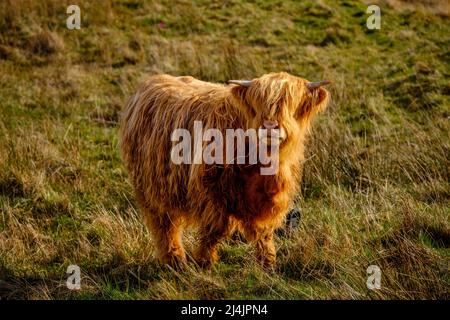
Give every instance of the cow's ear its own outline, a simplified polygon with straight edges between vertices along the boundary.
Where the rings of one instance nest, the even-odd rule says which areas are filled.
[[[321,112],[325,110],[327,106],[329,101],[330,95],[329,91],[322,87],[319,88],[314,90],[312,94],[312,98],[313,110],[314,108],[316,112]]]
[[[247,92],[251,84],[251,80],[231,80],[228,82],[235,85],[231,88],[231,92],[236,102],[238,108],[250,119],[254,118],[256,115],[256,113],[246,97],[247,96]]]
[[[316,114],[325,110],[328,104],[330,96],[329,92],[323,87],[317,87],[319,88],[307,89],[309,91],[305,94],[305,98],[300,105],[297,111],[296,117],[300,120],[303,119],[307,120]]]

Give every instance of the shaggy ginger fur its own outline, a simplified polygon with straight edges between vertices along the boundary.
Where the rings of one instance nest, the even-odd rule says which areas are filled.
[[[129,101],[123,115],[121,127],[121,147],[123,158],[128,170],[144,220],[154,239],[157,256],[162,263],[175,265],[186,263],[186,255],[182,243],[182,229],[186,226],[198,226],[200,234],[200,246],[194,257],[201,265],[208,265],[217,260],[217,245],[235,229],[239,229],[247,239],[255,243],[259,260],[266,266],[274,266],[276,255],[273,239],[274,229],[281,225],[292,199],[298,188],[304,151],[304,141],[313,116],[326,107],[329,94],[324,88],[309,89],[306,85],[309,81],[282,72],[267,74],[259,78],[253,79],[250,86],[212,84],[189,77],[175,77],[168,75],[157,75],[149,77]],[[261,164],[248,165],[228,164],[224,165],[188,164],[175,165],[169,155],[174,144],[171,140],[172,130],[179,128],[188,129],[193,137],[193,124],[195,120],[203,122],[204,128],[216,128],[225,132],[226,128],[258,129],[266,120],[277,121],[280,129],[285,131],[287,138],[280,143],[278,172],[274,175],[260,175]]]

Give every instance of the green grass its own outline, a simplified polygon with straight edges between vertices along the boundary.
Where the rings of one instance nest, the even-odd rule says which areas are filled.
[[[82,15],[82,29],[69,31],[65,26],[67,1],[7,1],[0,2],[0,297],[37,299],[186,299],[448,299],[450,290],[449,266],[450,244],[450,81],[450,22],[445,1],[432,1],[423,6],[419,1],[379,3],[382,13],[382,30],[370,31],[365,28],[367,3],[359,1],[163,1],[78,1]],[[191,266],[183,274],[161,267],[154,260],[151,238],[140,220],[130,185],[119,155],[117,125],[122,107],[141,81],[150,74],[163,72],[178,75],[191,75],[208,81],[223,82],[233,78],[254,78],[271,71],[286,71],[311,80],[332,79],[332,101],[327,112],[316,121],[308,146],[301,193],[296,204],[302,211],[302,224],[293,238],[277,238],[278,260],[276,273],[265,273],[254,260],[252,245],[229,239],[221,248],[221,261],[210,272]],[[78,264],[82,271],[82,290],[74,293],[65,287],[66,269],[69,264]],[[366,268],[373,263],[382,269],[382,289],[370,292],[366,286]],[[195,233],[187,233],[187,247],[192,250],[196,243]]]

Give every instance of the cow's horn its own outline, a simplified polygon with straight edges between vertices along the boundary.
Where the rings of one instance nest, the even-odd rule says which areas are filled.
[[[228,83],[232,84],[236,84],[241,86],[248,87],[251,85],[252,81],[250,80],[229,80]]]
[[[318,88],[324,85],[330,84],[331,82],[332,81],[324,80],[326,81],[311,82],[307,83],[307,86],[310,90]]]

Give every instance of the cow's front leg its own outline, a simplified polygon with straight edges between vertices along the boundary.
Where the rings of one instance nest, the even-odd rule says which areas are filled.
[[[217,248],[221,241],[227,237],[232,230],[232,224],[229,218],[224,216],[219,216],[215,219],[209,219],[203,222],[200,231],[200,241],[198,249],[195,255],[195,259],[198,264],[202,267],[209,267],[218,260]]]
[[[275,267],[276,261],[276,251],[273,239],[273,229],[267,232],[262,234],[261,235],[256,242],[256,252],[257,258],[261,263],[265,267],[269,269]]]
[[[255,243],[256,249],[256,256],[262,265],[264,267],[268,269],[275,267],[276,261],[276,251],[274,243],[273,236],[274,228],[259,228],[255,226],[251,225],[247,225],[244,230],[245,236],[247,239]]]

